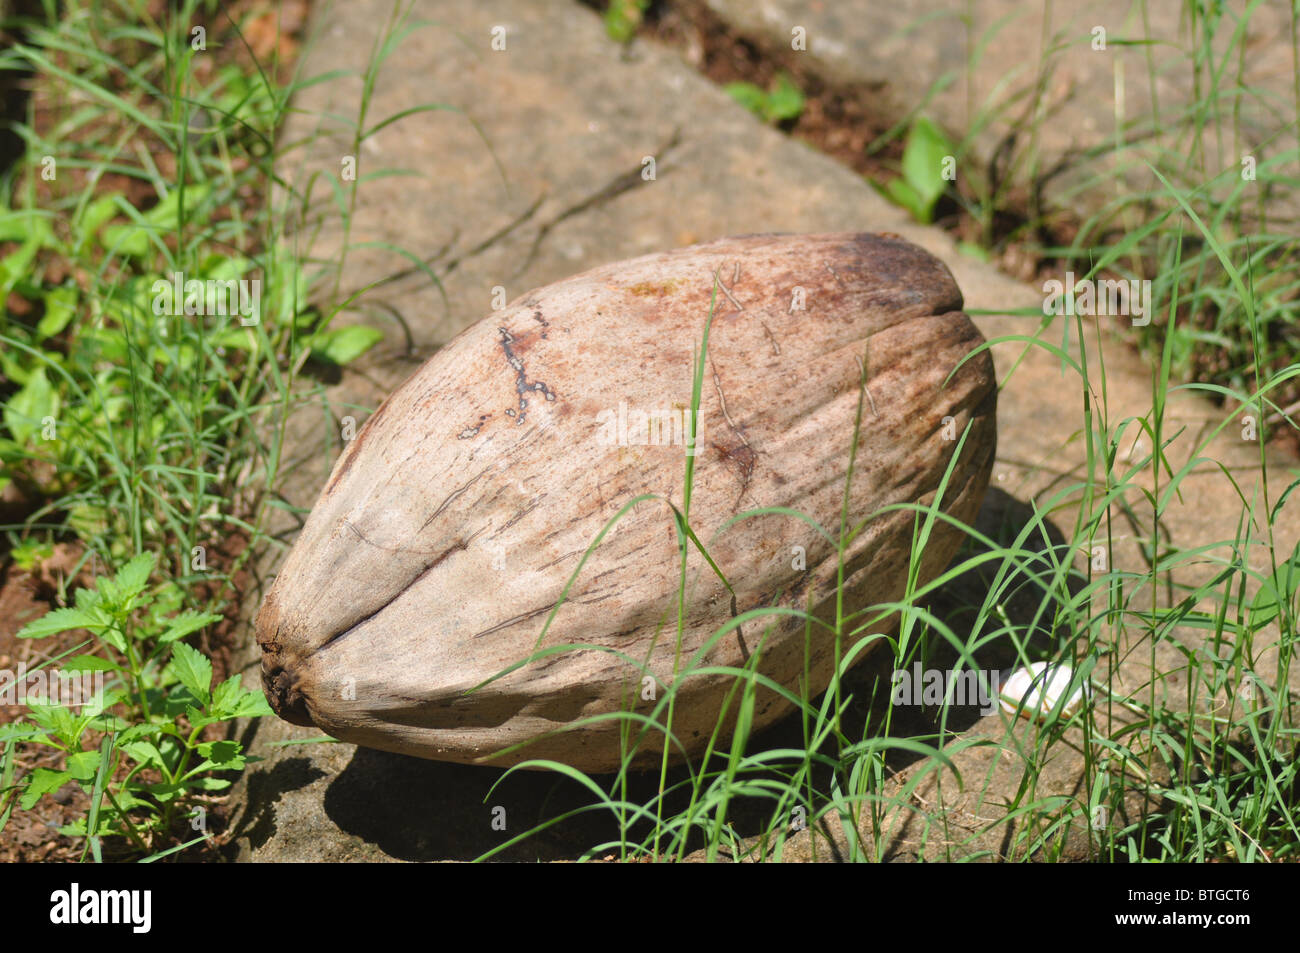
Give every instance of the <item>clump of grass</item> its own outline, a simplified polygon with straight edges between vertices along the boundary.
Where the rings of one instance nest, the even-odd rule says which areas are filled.
[[[211,686],[212,662],[181,638],[219,622],[236,594],[235,581],[259,546],[280,469],[281,421],[291,402],[314,397],[293,386],[306,360],[342,364],[362,354],[381,335],[371,328],[335,328],[306,302],[329,268],[305,262],[284,231],[285,213],[272,202],[278,180],[275,135],[295,86],[277,81],[278,63],[242,65],[221,44],[242,44],[238,25],[220,18],[217,5],[186,0],[155,21],[147,3],[69,5],[5,25],[18,39],[0,54],[0,67],[37,78],[27,121],[16,127],[26,149],[0,185],[0,406],[0,482],[26,518],[6,528],[6,550],[34,555],[58,542],[75,542],[93,578],[72,603],[27,626],[20,636],[47,637],[69,629],[91,633],[93,649],[63,667],[106,672],[108,689],[78,712],[57,704],[30,704],[28,718],[4,729],[5,799],[28,809],[66,783],[78,784],[90,799],[89,815],[63,829],[99,855],[105,837],[129,841],[128,855],[173,850],[190,830],[184,806],[230,783],[212,773],[240,769],[245,761],[238,742],[219,740],[207,726],[268,711],[260,692],[244,693],[236,677]],[[14,774],[19,743],[52,745],[65,753],[65,769]]]
[[[898,604],[849,608],[839,599],[833,621],[800,611],[808,639],[833,640],[837,662],[830,686],[818,697],[760,674],[763,639],[742,669],[708,665],[707,650],[736,626],[779,623],[792,610],[759,608],[730,621],[691,657],[682,659],[650,712],[628,709],[582,720],[564,731],[615,719],[625,728],[621,770],[605,783],[555,761],[531,761],[505,772],[541,767],[575,780],[592,793],[591,804],[548,820],[483,854],[483,860],[579,812],[606,811],[618,824],[619,838],[590,846],[583,858],[680,860],[698,849],[706,859],[781,860],[790,837],[810,829],[813,857],[826,822],[841,832],[832,849],[846,860],[886,860],[902,822],[924,831],[915,850],[932,859],[965,859],[988,855],[1016,859],[1060,860],[1080,838],[1094,860],[1291,860],[1297,851],[1297,699],[1288,687],[1297,639],[1300,548],[1272,537],[1272,520],[1286,499],[1253,502],[1245,487],[1238,535],[1182,550],[1166,543],[1148,549],[1145,571],[1079,560],[1079,553],[1115,552],[1116,526],[1135,494],[1152,502],[1151,540],[1184,479],[1204,465],[1213,433],[1201,437],[1185,465],[1173,471],[1160,453],[1132,459],[1123,452],[1137,430],[1162,449],[1172,435],[1166,414],[1174,341],[1167,337],[1148,414],[1116,420],[1104,401],[1105,368],[1081,317],[1072,318],[1079,351],[1073,358],[1040,335],[1010,339],[1048,348],[1076,374],[1086,409],[1080,429],[1088,451],[1083,479],[1042,499],[1022,521],[992,536],[964,526],[970,543],[951,567],[923,586],[917,576],[928,535],[943,515],[943,489],[929,505],[912,505],[916,528],[908,590]],[[1074,686],[1087,686],[1092,701],[1069,714],[1059,705],[1031,733],[1012,715],[988,733],[966,736],[952,696],[936,707],[929,729],[895,723],[890,686],[855,675],[854,666],[873,647],[895,672],[944,653],[959,667],[978,669],[991,653],[1018,666],[1045,659],[1072,665]],[[670,772],[669,752],[685,750],[673,734],[674,700],[689,678],[731,675],[731,687],[705,754]],[[774,745],[749,730],[760,689],[789,699],[802,726],[802,743]],[[960,777],[960,753],[975,745],[998,745],[1021,773],[1016,791],[992,790],[990,777]],[[691,549],[707,554],[689,520],[694,459],[687,457],[682,508],[673,510],[682,564],[677,632],[679,648],[689,586],[685,566]],[[1061,746],[1082,754],[1081,794],[1051,789],[1042,770]],[[950,773],[949,793],[963,785],[986,807],[976,829],[954,822],[942,792]],[[648,799],[635,793],[633,760],[645,748],[663,752],[657,785]],[[1300,373],[1294,365],[1233,396],[1242,408],[1258,413],[1269,392]],[[836,537],[843,586],[844,552],[876,515],[846,511]],[[1243,278],[1227,249],[1218,245],[1219,265],[1251,307],[1249,261]],[[1163,670],[1155,659],[1169,647],[1187,662],[1180,671]],[[711,314],[699,350],[692,413],[698,413],[700,376]],[[1102,394],[1088,389],[1091,363],[1101,363]],[[591,544],[592,550],[639,498],[628,502]],[[863,407],[860,399],[849,456],[849,482]],[[866,719],[848,717],[856,700],[873,713]],[[917,793],[930,777],[941,779],[925,801]],[[1276,652],[1272,669],[1259,664],[1264,649]],[[631,675],[647,674],[642,663],[627,657]],[[735,522],[774,511],[755,509],[735,516]],[[599,648],[566,644],[540,653]],[[1197,229],[1205,226],[1183,205]]]
[[[1067,53],[1096,39],[1092,35],[1048,34],[1048,15],[1034,80],[1025,93],[994,106],[969,102],[970,128],[954,151],[964,175],[950,192],[974,227],[958,228],[996,255],[1018,245],[1038,262],[1037,274],[1073,271],[1077,277],[1096,272],[1125,279],[1150,280],[1163,300],[1178,299],[1176,313],[1159,314],[1151,322],[1123,322],[1143,352],[1157,362],[1172,338],[1171,368],[1176,381],[1196,380],[1238,392],[1286,369],[1300,346],[1300,289],[1294,277],[1300,257],[1295,221],[1300,204],[1295,174],[1300,164],[1300,81],[1290,91],[1293,102],[1278,101],[1278,89],[1254,87],[1247,82],[1247,38],[1260,9],[1253,5],[1238,11],[1189,0],[1182,5],[1186,35],[1179,65],[1190,78],[1190,94],[1182,104],[1158,96],[1159,82],[1170,64],[1157,64],[1156,49],[1169,53],[1170,44],[1152,36],[1146,10],[1125,35],[1109,37],[1112,47],[1144,46],[1145,85],[1151,92],[1149,113],[1114,114],[1115,134],[1071,157],[1068,166],[1048,168],[1040,146],[1044,126],[1059,121],[1048,106],[1052,75]],[[1300,383],[1281,378],[1264,417],[1268,427],[1290,429],[1300,408]],[[973,162],[975,138],[996,122],[1016,129],[1015,147],[998,156],[990,169]],[[1209,236],[1250,267],[1255,280],[1252,310],[1225,274]],[[958,16],[971,34],[966,67],[968,90],[994,33],[974,37],[970,15]],[[1177,196],[1193,207],[1207,231],[1181,229]],[[1059,179],[1063,170],[1074,177],[1051,198],[1039,184],[1043,179]],[[1300,9],[1288,10],[1292,39],[1300,29]]]
[[[35,570],[57,542],[72,542],[84,553],[75,573],[90,567],[90,583],[19,634],[33,639],[83,631],[89,638],[59,657],[64,672],[103,672],[106,687],[77,712],[62,704],[30,704],[26,718],[0,729],[0,831],[16,806],[26,811],[67,783],[79,786],[90,806],[60,832],[82,841],[82,856],[163,857],[210,838],[201,812],[249,760],[224,723],[270,713],[260,691],[244,692],[237,676],[216,681],[213,660],[183,640],[234,615],[250,560],[278,541],[269,534],[284,503],[279,496],[287,421],[299,408],[319,403],[324,419],[334,420],[321,377],[359,358],[384,336],[376,327],[332,324],[340,314],[363,306],[368,287],[342,296],[339,281],[349,251],[352,213],[363,182],[407,171],[376,167],[360,177],[325,171],[295,186],[283,170],[316,140],[276,141],[295,91],[338,74],[301,80],[277,59],[260,63],[227,8],[210,0],[183,0],[156,19],[145,0],[131,0],[108,11],[98,4],[47,5],[42,17],[8,22],[17,41],[0,53],[0,68],[33,76],[38,96],[17,132],[26,150],[0,184],[0,407],[0,487],[18,500],[26,518],[5,529],[4,547],[19,564]],[[352,155],[374,133],[416,112],[451,108],[435,102],[376,119],[369,110],[382,63],[413,29],[410,4],[398,4],[376,38],[365,72],[359,114],[351,123]],[[326,188],[344,217],[343,241],[334,259],[309,258],[301,246],[316,193]],[[62,760],[58,769],[18,770],[32,745],[57,749]],[[409,259],[437,285],[438,278],[418,255],[386,245]]]

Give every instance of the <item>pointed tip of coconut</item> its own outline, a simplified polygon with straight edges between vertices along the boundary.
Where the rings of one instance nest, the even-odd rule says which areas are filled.
[[[277,715],[285,721],[305,727],[315,726],[306,702],[306,696],[298,689],[297,679],[292,671],[276,663],[274,654],[266,654],[263,659],[262,668],[262,678],[264,689],[268,702]]]
[[[283,657],[277,621],[276,602],[273,592],[267,597],[254,623],[256,637],[263,654],[261,667],[264,692],[271,707],[279,717],[291,723],[305,727],[315,726],[306,702],[306,697],[299,688],[294,665]]]

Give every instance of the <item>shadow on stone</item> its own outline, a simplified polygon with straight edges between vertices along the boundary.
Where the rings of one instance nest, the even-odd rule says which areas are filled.
[[[326,776],[308,757],[297,757],[278,761],[270,771],[254,771],[247,774],[248,791],[243,799],[247,806],[244,814],[235,821],[229,840],[233,850],[239,840],[246,838],[253,849],[262,848],[276,833],[275,806],[285,794],[308,786]]]
[[[410,861],[474,860],[542,823],[593,804],[591,791],[564,776],[548,772],[520,771],[506,777],[503,769],[436,762],[359,747],[347,766],[329,786],[324,797],[325,812],[341,830],[368,841],[393,858]],[[591,809],[546,828],[490,857],[501,861],[543,861],[575,859],[585,847],[618,838],[618,828],[607,809]],[[634,778],[633,783],[647,799],[653,787],[649,778]],[[610,778],[596,776],[595,781],[608,790]]]
[[[987,611],[980,632],[974,632],[1002,560],[994,560],[971,569],[948,582],[928,601],[928,611],[951,630],[958,645],[970,646],[970,656],[979,671],[1004,672],[1026,658],[1031,661],[1048,658],[1075,635],[1054,628],[1059,602],[1056,596],[1023,574],[1001,582],[997,618]],[[947,736],[971,728],[998,703],[991,691],[946,707],[929,703],[924,695],[904,704],[893,704],[896,669],[907,672],[912,682],[918,665],[923,672],[963,670],[962,652],[936,629],[916,626],[904,665],[900,667],[894,651],[881,647],[849,672],[842,683],[842,696],[854,696],[841,722],[849,739],[876,735],[927,741],[936,741],[941,729]],[[1035,524],[1020,547],[1033,572],[1047,578],[1056,562],[1068,562],[1066,536],[1048,519],[1039,520],[1030,506],[992,486],[978,514],[975,528],[999,546],[1010,548],[1025,527]],[[801,718],[795,714],[758,737],[758,747],[803,747]],[[895,747],[886,753],[886,762],[895,772],[924,756],[913,750]],[[969,539],[954,561],[962,561],[988,551],[987,545]],[[1083,584],[1078,575],[1068,575],[1065,584],[1071,594]]]

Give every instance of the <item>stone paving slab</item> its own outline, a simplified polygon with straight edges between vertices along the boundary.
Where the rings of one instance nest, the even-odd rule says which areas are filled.
[[[412,32],[389,57],[377,81],[368,124],[428,101],[464,110],[419,112],[383,129],[359,156],[362,177],[388,165],[413,168],[419,175],[366,181],[351,224],[351,242],[392,242],[431,262],[446,297],[407,258],[372,245],[350,257],[340,285],[347,291],[378,281],[368,309],[346,317],[385,328],[387,340],[328,389],[331,417],[308,405],[288,420],[286,499],[297,507],[311,507],[333,461],[340,416],[363,416],[442,342],[489,311],[496,285],[509,297],[602,263],[731,234],[860,230],[897,232],[949,264],[984,335],[1031,334],[1039,321],[1007,312],[1041,309],[1043,295],[958,252],[944,232],[913,225],[851,171],[762,125],[668,51],[641,44],[630,58],[606,38],[597,15],[577,4],[508,0],[472,4],[417,2],[415,15],[438,23]],[[550,774],[515,774],[488,795],[501,770],[434,763],[337,744],[289,744],[319,735],[270,718],[249,729],[252,752],[267,759],[249,769],[234,791],[232,857],[281,861],[472,859],[582,797]],[[1025,517],[1030,500],[1041,506],[1083,474],[1082,384],[1045,350],[1009,343],[993,350],[1000,378],[1009,375],[999,401],[999,450],[992,491],[980,518],[985,527]],[[1224,462],[1199,466],[1167,518],[1170,540],[1183,546],[1234,538],[1239,507],[1234,479],[1248,498],[1261,491],[1259,449],[1229,425],[1203,454]],[[285,141],[312,141],[282,171],[301,188],[317,173],[338,170],[351,149],[350,134],[318,117],[356,115],[361,83],[347,80],[310,86],[298,96]],[[304,58],[307,75],[338,69],[363,70],[372,38],[392,7],[388,0],[352,0],[316,10],[320,41]],[[1106,379],[1092,366],[1094,403],[1116,420],[1149,412],[1152,374],[1132,351],[1103,333]],[[508,849],[502,859],[564,859],[612,835],[604,820],[586,814],[574,824]],[[1170,396],[1170,417],[1189,426],[1168,450],[1175,463],[1193,455],[1193,436],[1220,423],[1223,414],[1186,390]],[[328,189],[317,179],[320,217],[308,230],[321,257],[338,249],[341,232]],[[1000,851],[1007,831],[998,826],[941,844],[945,852]],[[1115,564],[1143,570],[1138,543],[1145,530],[1116,522]],[[1059,793],[1077,789],[1083,762],[1066,754],[1042,782]],[[1166,641],[1157,654],[1160,690],[1176,694],[1182,655]],[[1116,680],[1143,685],[1153,675],[1146,650],[1129,655]],[[1295,462],[1269,456],[1272,500],[1298,475]],[[1272,528],[1281,539],[1300,539],[1300,505],[1288,503]],[[975,749],[954,759],[967,778],[983,777],[987,755]],[[896,856],[931,855],[910,827],[897,836]],[[810,858],[807,838],[789,843],[786,859]],[[1000,714],[975,725],[974,731],[1002,736]],[[1063,504],[1054,518],[1069,536],[1074,513]],[[491,828],[493,806],[506,808],[507,832]],[[1187,567],[1187,579],[1204,578],[1215,569],[1209,562]],[[249,636],[246,673],[256,681],[257,652]],[[496,26],[505,26],[506,50],[490,48]],[[1005,752],[1011,772],[1026,759],[1010,745]],[[642,178],[646,156],[655,157],[655,178]],[[251,618],[261,592],[250,591],[246,616]],[[280,553],[270,553],[262,569],[273,574]],[[403,318],[414,346],[392,318]]]
[[[766,48],[789,54],[798,27],[815,71],[842,86],[868,90],[886,122],[898,122],[920,108],[959,138],[972,131],[975,162],[1024,188],[1040,188],[1047,205],[1070,209],[1086,217],[1108,205],[1113,214],[1137,189],[1160,191],[1160,184],[1141,163],[1144,157],[1164,168],[1178,168],[1192,152],[1203,157],[1203,178],[1240,168],[1243,155],[1259,161],[1297,148],[1296,41],[1286,0],[1255,3],[1248,18],[1237,23],[1245,4],[1227,4],[1211,45],[1213,69],[1220,70],[1217,95],[1210,95],[1208,78],[1194,82],[1192,59],[1205,43],[1206,21],[1193,25],[1183,3],[1132,4],[1127,0],[1100,0],[1085,4],[1028,4],[1015,0],[955,3],[950,0],[680,0],[706,6],[739,35],[753,38]],[[1274,229],[1284,212],[1293,223],[1299,210],[1294,193],[1267,198]],[[1122,167],[1128,183],[1120,187],[1113,171]],[[1126,144],[1121,156],[1112,148],[1118,138]],[[1234,47],[1231,38],[1240,25],[1242,41]],[[1162,153],[1176,157],[1174,163],[1156,161]]]

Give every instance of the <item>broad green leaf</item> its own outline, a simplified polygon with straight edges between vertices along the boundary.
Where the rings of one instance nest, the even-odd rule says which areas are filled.
[[[175,231],[179,224],[181,192],[180,188],[173,188],[154,207],[144,214],[145,221],[164,232]],[[195,219],[211,192],[211,188],[205,184],[190,184],[184,189],[185,214],[188,219]]]
[[[747,82],[732,82],[724,86],[724,91],[734,100],[743,106],[761,117],[765,115],[768,98],[767,93],[755,84]]]
[[[766,117],[770,122],[779,122],[797,118],[803,111],[805,103],[804,96],[788,74],[781,72],[776,78],[771,92],[767,98]]]
[[[39,216],[32,210],[20,210],[18,211],[0,211],[0,241],[23,241],[30,238],[34,227],[33,223]]]
[[[8,399],[5,405],[3,416],[5,424],[17,443],[25,445],[40,435],[45,417],[57,418],[59,401],[57,393],[46,378],[45,369],[42,365],[31,372],[25,385]]]
[[[276,301],[276,310],[269,318],[287,324],[292,320],[296,323],[300,315],[307,310],[309,285],[306,273],[301,267],[294,267],[291,253],[283,248],[279,253],[281,257],[276,261],[273,272],[268,277],[267,284]]]
[[[934,204],[945,189],[946,181],[943,176],[945,158],[952,155],[955,149],[937,126],[925,117],[919,117],[912,126],[904,151],[902,162],[902,172],[907,182],[916,192],[920,198],[927,222]]]
[[[1256,631],[1274,621],[1280,615],[1285,616],[1288,606],[1294,613],[1296,593],[1300,591],[1300,545],[1289,558],[1278,566],[1277,572],[1265,579],[1252,601],[1249,619],[1250,630]]]
[[[903,178],[897,178],[889,181],[885,187],[885,192],[893,202],[911,212],[914,218],[923,223],[928,223],[928,212],[923,206],[922,198]]]
[[[649,5],[649,0],[609,0],[609,4],[603,16],[603,20],[607,35],[616,42],[622,44],[630,41],[643,21],[645,11]]]
[[[32,370],[28,356],[25,352],[11,351],[7,346],[0,349],[0,373],[12,383],[21,386],[26,384],[30,377]],[[18,332],[19,328],[15,327],[13,331]],[[4,309],[0,308],[0,316]]]
[[[0,288],[6,295],[13,290],[15,285],[30,275],[35,258],[43,243],[43,235],[28,236],[20,247],[0,259]]]
[[[98,232],[100,228],[117,215],[125,200],[123,193],[117,191],[105,194],[89,203],[84,209],[76,227],[84,236]]]
[[[212,255],[205,260],[202,270],[205,278],[216,280],[237,280],[253,269],[256,263],[251,259],[241,256]]]
[[[117,328],[94,327],[84,328],[78,334],[77,342],[84,350],[88,358],[92,357],[116,365],[126,364],[128,350],[125,334]]]
[[[312,341],[312,355],[337,365],[344,365],[359,357],[381,340],[384,336],[378,329],[361,325],[353,325],[328,331],[315,335]]]
[[[75,286],[62,286],[48,290],[44,296],[45,311],[36,326],[37,336],[42,340],[58,334],[65,329],[76,312],[79,291]]]
[[[168,803],[184,792],[186,786],[181,783],[162,782],[145,786],[146,790],[156,799],[164,804]]]
[[[132,222],[131,224],[116,224],[105,226],[98,235],[101,247],[113,254],[135,257],[143,257],[147,255],[151,246],[148,230]]]

